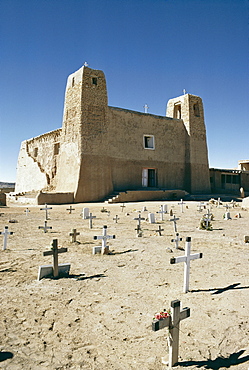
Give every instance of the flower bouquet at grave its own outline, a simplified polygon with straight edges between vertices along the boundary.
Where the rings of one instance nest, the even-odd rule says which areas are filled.
[[[203,216],[200,221],[199,229],[202,230],[206,230],[211,231],[213,230],[212,226],[211,221],[207,220],[209,221],[207,221],[205,216]]]
[[[158,313],[155,314],[153,318],[153,320],[162,320],[166,318],[171,316],[170,310],[167,311],[165,308],[162,312]]]
[[[99,211],[103,213],[108,213],[107,209],[106,209],[104,207]]]

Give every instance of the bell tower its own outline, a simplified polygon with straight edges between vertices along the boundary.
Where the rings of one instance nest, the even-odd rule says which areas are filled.
[[[204,119],[204,112],[202,100],[200,97],[189,94],[183,94],[185,95],[169,100],[167,107],[166,116],[181,120],[182,120],[185,126],[188,137],[186,145],[186,174],[188,186],[186,190],[192,193],[210,193],[210,179],[209,172],[208,153],[206,139],[206,131]]]

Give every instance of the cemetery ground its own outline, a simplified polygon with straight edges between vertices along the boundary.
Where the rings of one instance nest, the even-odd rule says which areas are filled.
[[[120,204],[91,203],[87,204],[74,204],[70,214],[69,205],[52,205],[48,215],[47,226],[53,227],[45,232],[37,227],[44,225],[45,211],[39,210],[43,206],[18,206],[11,204],[0,209],[0,232],[7,226],[12,235],[8,235],[7,249],[3,250],[3,235],[0,236],[0,277],[1,281],[0,338],[0,368],[11,370],[75,369],[100,370],[151,370],[166,369],[160,358],[168,356],[168,328],[152,332],[153,316],[164,309],[169,309],[172,301],[177,299],[181,300],[181,308],[190,307],[190,316],[180,323],[179,362],[174,369],[236,369],[247,370],[249,366],[249,284],[248,276],[249,244],[244,242],[244,236],[249,234],[249,212],[239,206],[229,209],[231,220],[223,220],[225,202],[219,207],[215,206],[209,211],[213,214],[212,231],[199,230],[200,219],[206,210],[199,211],[198,202],[185,202],[183,213],[177,202],[151,202],[125,203],[123,211]],[[67,248],[67,252],[58,255],[59,263],[71,263],[70,276],[56,279],[48,278],[37,280],[38,266],[52,264],[52,255],[43,256],[43,252],[50,250],[53,239],[58,239],[58,248]],[[184,255],[185,239],[191,236],[191,253],[203,253],[203,258],[190,261],[190,291],[183,294],[184,263],[170,264],[170,258]],[[107,241],[111,255],[92,254],[92,247],[101,245],[101,240],[95,240],[93,236],[101,236],[104,224],[108,234],[116,237]],[[156,223],[152,224],[145,220],[141,221],[142,236],[137,238],[137,217],[145,205],[149,212],[155,213]],[[175,235],[169,212],[171,208],[177,219],[177,231],[182,239],[177,250],[172,240]],[[80,216],[83,207],[88,207],[94,217],[91,230],[88,221]],[[161,204],[167,204],[168,213],[163,215],[163,221],[158,213]],[[76,242],[71,242],[72,228],[77,230]],[[141,217],[148,218],[148,212],[141,212]],[[239,212],[242,218],[234,217]],[[161,236],[157,231],[161,225]]]

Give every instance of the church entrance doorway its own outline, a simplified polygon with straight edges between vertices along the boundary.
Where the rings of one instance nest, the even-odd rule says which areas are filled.
[[[156,187],[156,169],[152,168],[143,168],[142,173],[142,186],[145,187]]]

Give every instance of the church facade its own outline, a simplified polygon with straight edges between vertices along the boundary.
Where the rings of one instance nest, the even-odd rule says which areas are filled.
[[[195,95],[185,94],[168,101],[165,117],[108,106],[108,101],[105,74],[101,71],[84,66],[68,77],[66,87],[62,128],[52,131],[22,142],[17,165],[16,193],[24,193],[32,191],[40,191],[48,195],[50,200],[62,198],[68,199],[72,202],[85,202],[98,201],[115,191],[164,189],[169,190],[184,190],[189,193],[210,193],[209,169],[203,106],[201,98]]]

